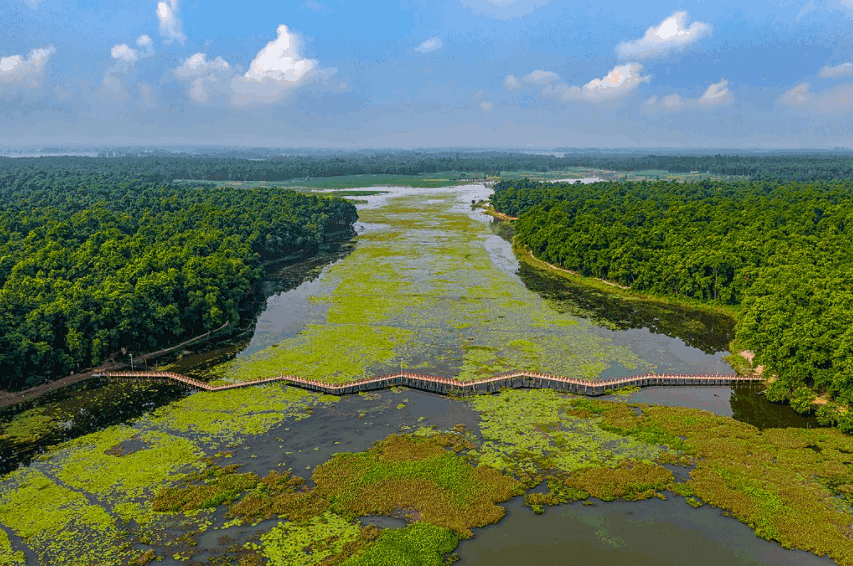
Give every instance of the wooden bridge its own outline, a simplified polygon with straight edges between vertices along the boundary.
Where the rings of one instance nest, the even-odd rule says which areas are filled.
[[[764,379],[755,374],[745,376],[714,374],[652,374],[592,381],[537,372],[515,371],[497,374],[488,378],[465,382],[452,379],[408,372],[389,374],[336,384],[284,374],[264,379],[217,386],[212,386],[202,381],[172,372],[148,371],[115,371],[98,373],[94,377],[123,378],[164,379],[178,382],[193,388],[208,391],[219,391],[276,382],[282,382],[311,391],[335,395],[343,395],[398,386],[449,395],[465,395],[494,393],[506,388],[526,388],[551,389],[589,396],[601,396],[625,387],[680,386],[726,386],[744,383],[760,383]]]

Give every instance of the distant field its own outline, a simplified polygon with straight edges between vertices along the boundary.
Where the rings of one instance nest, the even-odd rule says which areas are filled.
[[[227,186],[239,188],[280,187],[304,190],[335,190],[354,189],[381,186],[403,186],[417,188],[433,188],[459,185],[482,181],[482,172],[473,174],[449,171],[418,175],[398,175],[382,174],[327,177],[299,178],[283,181],[212,181],[218,186]],[[537,171],[501,171],[500,178],[506,179],[520,179],[527,178],[538,181],[546,181],[560,179],[576,179],[588,177],[599,177],[606,180],[625,180],[629,181],[656,180],[673,180],[683,182],[711,179],[736,178],[700,173],[671,173],[664,170],[622,171],[615,171],[576,167],[545,172]],[[367,196],[373,192],[358,194],[349,190],[344,196]],[[468,174],[474,176],[481,181],[459,180],[468,178]],[[489,180],[496,179],[490,176]]]
[[[460,173],[434,173],[423,175],[394,175],[386,174],[364,175],[357,175],[330,177],[298,178],[285,181],[213,181],[219,186],[225,186],[251,188],[263,186],[308,189],[340,189],[382,186],[405,186],[417,188],[432,188],[464,184],[468,181],[459,181]]]
[[[348,197],[361,196],[370,196],[380,194],[386,194],[390,191],[386,191],[354,190],[334,190],[323,193],[323,194],[334,196]]]
[[[673,173],[663,170],[617,171],[576,167],[558,171],[554,170],[545,172],[537,171],[501,171],[501,178],[508,179],[518,179],[527,178],[531,180],[542,181],[590,177],[597,177],[607,180],[624,180],[628,181],[657,180],[673,180],[683,182],[711,179],[735,179],[740,177],[715,175],[704,173]]]

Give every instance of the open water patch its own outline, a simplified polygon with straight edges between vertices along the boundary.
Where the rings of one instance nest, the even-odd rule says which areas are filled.
[[[825,566],[835,564],[833,560],[797,550],[786,550],[777,544],[757,538],[749,527],[732,518],[724,516],[720,510],[705,506],[695,509],[689,506],[679,497],[671,497],[666,501],[655,499],[634,502],[621,501],[584,505],[580,502],[549,507],[542,516],[536,515],[517,498],[505,504],[508,513],[500,523],[477,530],[473,539],[462,541],[456,551],[461,559],[456,564],[463,566],[499,566],[504,565],[555,566],[569,564],[598,565],[644,565],[683,564],[716,566],[722,564],[782,566]]]
[[[344,396],[335,403],[322,404],[314,408],[311,418],[298,421],[286,421],[263,434],[247,438],[228,460],[227,464],[239,464],[241,473],[254,472],[263,477],[271,470],[291,469],[293,474],[308,479],[315,468],[339,452],[356,453],[366,451],[375,443],[393,434],[414,432],[421,427],[432,427],[441,432],[461,428],[479,435],[479,414],[466,404],[442,395],[404,388],[360,394]]]

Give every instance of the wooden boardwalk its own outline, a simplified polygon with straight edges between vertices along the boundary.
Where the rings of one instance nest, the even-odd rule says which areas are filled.
[[[551,389],[589,396],[600,396],[625,387],[678,386],[726,386],[742,383],[759,383],[764,380],[758,375],[743,376],[715,374],[652,374],[593,381],[527,371],[515,371],[498,374],[484,379],[464,382],[452,379],[408,372],[400,372],[336,384],[284,374],[269,378],[217,386],[212,386],[199,380],[171,372],[149,371],[110,371],[98,373],[94,377],[157,379],[172,380],[203,391],[219,391],[276,382],[281,382],[308,390],[335,395],[343,395],[398,386],[449,395],[465,395],[494,393],[506,388],[526,388]]]

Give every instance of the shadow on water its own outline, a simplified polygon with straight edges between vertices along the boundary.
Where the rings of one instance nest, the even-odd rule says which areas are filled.
[[[730,402],[733,419],[750,424],[762,430],[769,428],[819,428],[819,424],[813,415],[806,416],[798,414],[795,410],[788,405],[768,402],[763,394],[763,390],[752,387],[737,388],[732,388]]]
[[[727,350],[734,333],[734,320],[726,316],[670,304],[625,300],[617,295],[586,286],[522,263],[519,269],[519,276],[528,288],[540,295],[558,312],[589,319],[606,328],[614,330],[647,329],[653,333],[679,339],[689,346],[710,354]]]
[[[652,387],[644,388],[624,396],[610,395],[601,397],[602,400],[621,401],[632,403],[674,406],[705,410],[718,415],[733,418],[762,430],[769,428],[816,428],[820,426],[814,416],[806,416],[796,413],[790,406],[767,401],[763,394],[763,387],[754,385],[738,387]]]
[[[346,258],[356,247],[354,239],[329,243],[319,254],[306,258],[295,258],[276,262],[267,266],[265,275],[252,297],[242,305],[240,314],[242,325],[230,335],[177,353],[168,359],[157,360],[161,365],[168,362],[171,370],[202,379],[207,378],[209,370],[247,351],[262,348],[265,336],[271,332],[280,338],[282,329],[286,329],[289,334],[296,334],[301,330],[308,318],[309,304],[308,297],[319,288],[321,275],[329,266]]]
[[[35,399],[0,410],[0,474],[4,474],[21,465],[26,465],[37,455],[52,445],[78,437],[112,425],[131,421],[158,407],[168,404],[188,394],[186,389],[173,383],[153,381],[92,379],[58,389]],[[169,365],[171,370],[199,377],[206,377],[208,369],[234,357],[249,345],[270,301],[283,296],[289,291],[318,280],[324,269],[351,253],[355,244],[350,240],[330,243],[317,255],[307,258],[292,258],[268,265],[265,276],[253,298],[242,306],[241,318],[246,324],[232,333],[204,343],[189,346],[155,360],[159,366]],[[276,317],[287,316],[291,311],[286,304],[276,309]],[[289,321],[298,327],[300,321],[291,316]],[[147,367],[154,367],[154,361],[147,363]]]
[[[548,508],[543,516],[537,516],[518,498],[507,503],[507,516],[497,525],[477,530],[473,539],[462,541],[455,552],[462,558],[456,564],[463,566],[497,566],[506,565],[553,566],[569,564],[598,565],[661,565],[665,564],[716,565],[725,564],[789,566],[832,565],[835,561],[798,550],[786,550],[779,545],[757,538],[749,527],[732,518],[723,516],[720,510],[704,506],[697,509],[690,508],[680,497],[672,496],[665,501],[654,499],[635,502],[618,501],[585,506],[581,502]]]
[[[37,455],[45,451],[49,446],[81,436],[113,425],[134,420],[150,411],[179,399],[188,394],[188,389],[170,382],[150,381],[93,379],[59,389],[36,399],[0,410],[0,474],[4,474],[21,465],[26,465]]]
[[[339,452],[361,452],[369,449],[373,443],[400,432],[413,432],[420,427],[433,427],[440,431],[447,431],[460,424],[475,435],[479,435],[479,415],[465,403],[437,394],[404,388],[359,395],[346,396],[333,403],[317,405],[311,418],[294,422],[290,421],[256,437],[235,452],[227,463],[241,465],[240,472],[254,472],[264,476],[271,470],[282,467],[292,469],[294,474],[308,479],[315,468]]]
[[[528,289],[537,293],[558,312],[586,319],[611,330],[647,329],[653,333],[679,339],[689,346],[698,349],[707,354],[713,354],[727,350],[734,335],[734,320],[726,316],[678,305],[645,301],[633,301],[565,278],[522,262],[518,266],[518,275]],[[492,232],[506,241],[511,242],[516,230],[509,222],[495,219],[489,224]]]

